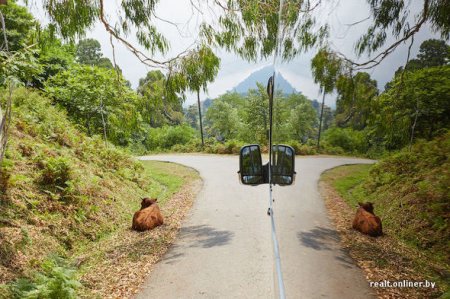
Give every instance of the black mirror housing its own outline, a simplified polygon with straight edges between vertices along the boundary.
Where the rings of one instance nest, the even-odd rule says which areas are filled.
[[[273,145],[272,150],[272,159],[273,163],[272,172],[272,183],[282,186],[290,185],[294,183],[295,177],[295,150],[291,146],[285,145]]]
[[[269,184],[269,163],[262,165],[262,158],[259,145],[253,144],[251,145],[247,145],[241,148],[240,153],[240,162],[239,179],[242,184],[256,186],[262,184]],[[293,184],[295,177],[295,152],[292,147],[285,145],[274,145],[272,148],[272,183],[277,184],[281,186],[285,186]]]
[[[240,166],[239,175],[241,183],[245,185],[251,185],[255,186],[264,183],[265,179],[265,172],[262,164],[262,160],[261,153],[259,145],[251,144],[253,145],[247,145],[242,147],[240,151]]]

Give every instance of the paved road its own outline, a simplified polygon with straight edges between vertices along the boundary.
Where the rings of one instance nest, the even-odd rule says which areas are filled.
[[[191,213],[183,225],[178,239],[166,255],[155,267],[137,298],[277,298],[276,281],[271,235],[270,218],[266,215],[268,204],[268,185],[253,187],[240,185],[238,181],[238,157],[206,155],[159,155],[142,158],[147,159],[177,162],[197,169],[204,181],[204,185],[194,205]],[[340,248],[338,236],[327,217],[323,201],[320,197],[317,188],[319,176],[325,170],[342,164],[371,163],[367,160],[346,158],[303,157],[295,159],[297,175],[295,185],[287,187],[276,187],[274,192],[275,202],[274,209],[280,248],[283,275],[287,298],[372,298],[371,292],[361,270],[357,268],[346,252]]]

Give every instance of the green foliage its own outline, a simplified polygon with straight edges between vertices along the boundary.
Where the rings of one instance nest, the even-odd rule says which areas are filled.
[[[61,72],[66,70],[75,63],[75,48],[73,44],[64,44],[58,39],[50,29],[46,28],[38,32],[38,41],[39,53],[38,62],[42,65],[43,71],[38,78],[35,78],[33,84],[36,87],[42,88],[45,81],[51,77]]]
[[[80,37],[84,35],[87,29],[91,28],[96,20],[98,19],[98,8],[96,3],[88,2],[81,0],[76,0],[69,3],[67,2],[43,1],[43,7],[48,13],[51,23],[51,27],[55,28],[60,35],[65,39],[73,39],[76,37]]]
[[[144,123],[148,124],[152,127],[160,127],[164,125],[171,124],[179,125],[183,121],[182,106],[182,99],[178,97],[172,97],[166,98],[166,89],[167,79],[160,70],[148,72],[145,78],[140,78],[137,93],[141,95],[140,100],[137,104],[137,108],[141,115]]]
[[[450,182],[448,171],[450,167],[450,132],[440,136],[429,142],[422,140],[413,145],[411,150],[405,149],[381,161],[372,168],[369,177],[363,185],[371,199],[377,198],[376,202],[380,208],[384,222],[396,235],[410,243],[424,250],[429,250],[434,253],[443,253],[448,251],[448,241],[450,237],[450,227],[448,223],[448,216],[450,212],[450,207],[448,203],[449,193],[448,187]],[[445,255],[435,254],[437,259],[445,259]]]
[[[246,95],[242,95],[235,93],[227,93],[212,101],[211,105],[206,112],[206,131],[220,141],[233,140],[239,140],[249,143],[258,143],[264,145],[268,144],[267,135],[269,127],[268,102],[267,93],[263,85],[259,84],[256,89],[252,90]],[[274,142],[279,143],[284,143],[295,140],[304,144],[314,139],[315,137],[318,124],[317,114],[312,102],[302,95],[298,94],[284,95],[278,91],[275,97],[274,106]],[[188,110],[191,119],[195,120],[196,115],[194,109]]]
[[[450,57],[450,46],[446,44],[445,40],[430,39],[423,42],[420,46],[419,52],[417,56],[418,60],[422,63],[422,67],[433,67],[446,65],[449,61]]]
[[[136,108],[140,99],[125,83],[121,77],[119,82],[115,70],[110,70],[102,68],[82,65],[76,65],[66,71],[59,73],[46,82],[45,86],[46,92],[54,98],[55,102],[59,104],[67,110],[69,117],[77,123],[84,127],[89,135],[99,134],[107,136],[113,143],[121,145],[126,145],[132,141],[134,132],[139,131],[140,115],[137,111]]]
[[[445,66],[449,62],[450,58],[450,46],[446,44],[445,40],[430,39],[423,42],[420,46],[419,52],[416,59],[412,59],[408,61],[404,68],[400,66],[395,73],[394,78],[400,77],[404,71],[417,71],[417,70],[429,67]],[[388,82],[386,85],[386,90],[392,87],[393,82]]]
[[[146,138],[144,142],[145,147],[149,151],[162,150],[166,150],[176,145],[182,145],[186,144],[193,139],[196,134],[196,130],[185,124],[184,125],[174,126],[164,126],[160,128],[151,128],[148,130]]]
[[[79,41],[76,47],[76,54],[77,60],[79,63],[93,66],[98,64],[99,61],[102,56],[101,48],[100,44],[97,40],[90,38],[88,39],[84,39]]]
[[[442,133],[442,129],[449,128],[450,122],[450,78],[450,66],[443,66],[441,67],[427,68],[405,73],[403,77],[399,77],[395,79],[390,89],[385,92],[374,101],[374,111],[372,114],[371,126],[375,128],[375,136],[385,139],[387,149],[397,149],[402,147],[409,143],[412,138],[425,138],[430,139]]]
[[[66,299],[77,298],[76,291],[82,286],[76,277],[76,271],[69,266],[62,258],[55,257],[46,261],[41,265],[42,271],[35,273],[32,280],[23,278],[18,280],[10,285],[10,292],[13,298],[42,298],[57,299],[64,298]]]
[[[348,126],[357,130],[362,130],[367,126],[367,122],[371,113],[372,103],[378,94],[377,82],[371,79],[369,74],[363,72],[359,72],[354,76],[348,77],[343,75],[338,78],[337,83],[337,87],[338,97],[336,103],[336,124],[341,127]]]
[[[36,51],[28,48],[24,48],[17,51],[12,54],[8,52],[4,51],[0,51],[0,86],[3,87],[7,86],[9,84],[18,85],[22,85],[27,82],[30,82],[38,77],[42,72],[41,66],[37,62],[36,55]]]
[[[312,73],[314,78],[314,82],[319,84],[323,92],[327,94],[332,92],[336,86],[336,81],[341,71],[342,65],[341,59],[337,57],[335,53],[326,48],[321,48],[317,53],[311,61],[311,65]]]
[[[294,140],[300,141],[304,143],[315,138],[317,133],[318,121],[317,114],[311,102],[305,98],[295,95],[291,95],[290,97],[297,97],[301,100],[291,110],[286,129],[290,138]]]
[[[41,179],[42,183],[48,185],[52,185],[63,188],[67,186],[67,182],[71,179],[72,175],[71,174],[71,169],[72,167],[70,161],[67,157],[50,157],[40,161],[41,167],[42,168],[41,175]]]
[[[317,154],[316,147],[311,145],[303,144],[295,140],[289,140],[291,141],[287,141],[286,144],[291,146],[294,148],[296,156],[297,155],[313,155]]]
[[[243,130],[241,134],[241,139],[249,143],[268,144],[269,116],[269,102],[267,93],[264,86],[258,83],[256,90],[249,90],[248,96],[244,106],[243,120],[244,126]]]
[[[33,17],[27,10],[25,7],[20,6],[13,1],[8,1],[7,5],[0,5],[0,11],[3,15],[5,21],[6,33],[6,38],[8,41],[8,50],[14,52],[24,48],[25,46],[30,44],[30,36],[33,28],[36,24]],[[3,38],[4,34],[3,30],[0,25],[0,35],[1,37],[0,42],[3,46],[2,49],[7,48],[3,44]]]
[[[188,143],[184,144],[178,144],[173,146],[170,150],[177,152],[199,152],[203,151],[207,153],[216,154],[238,154],[242,146],[246,145],[243,141],[237,140],[228,140],[225,142],[218,142],[211,138],[205,141],[205,144],[202,148],[201,139],[191,139]]]
[[[427,22],[431,23],[434,30],[439,33],[443,39],[448,39],[450,32],[450,22],[447,16],[449,11],[448,4],[444,1],[425,1],[423,5],[418,12],[414,15],[413,7],[404,0],[390,1],[392,0],[368,0],[370,7],[371,15],[374,21],[368,28],[366,33],[361,36],[356,45],[356,50],[359,55],[365,52],[372,53],[383,46],[386,43],[388,36],[387,32],[391,32],[396,39],[405,38],[418,27],[418,30],[422,24]]]
[[[210,134],[214,136],[219,139],[232,139],[236,138],[240,131],[242,126],[241,122],[238,115],[238,110],[230,104],[222,100],[218,99],[213,102],[213,103],[207,110],[205,118],[208,124],[210,122],[209,130]]]
[[[188,55],[182,58],[180,74],[184,76],[187,84],[187,88],[192,91],[197,92],[201,90],[206,91],[208,83],[213,81],[217,75],[219,68],[220,60],[209,47],[203,45],[195,51],[193,51]]]
[[[114,67],[111,61],[107,57],[103,57],[103,53],[101,51],[101,46],[99,42],[94,39],[90,38],[88,39],[84,39],[79,41],[76,47],[76,56],[78,63],[93,66],[97,66],[102,68],[113,69]]]
[[[360,131],[354,130],[350,128],[342,128],[332,127],[325,132],[324,137],[324,146],[326,150],[328,147],[335,148],[337,147],[348,153],[358,154],[362,154],[366,153],[368,149],[368,145],[367,136],[365,131]],[[331,149],[332,151],[336,151],[336,149]]]
[[[217,26],[204,23],[202,27],[202,35],[207,42],[217,44],[240,55],[244,59],[254,61],[267,58],[274,54],[287,60],[291,59],[303,51],[307,50],[313,46],[319,44],[328,36],[328,25],[317,25],[315,18],[312,14],[302,12],[311,9],[310,3],[302,1],[285,1],[284,7],[280,9],[280,2],[273,0],[264,2],[252,0],[253,1],[228,1],[225,8],[222,4],[223,13]],[[276,48],[279,37],[278,27],[283,29],[283,40],[278,49]],[[278,15],[281,10],[281,16]]]

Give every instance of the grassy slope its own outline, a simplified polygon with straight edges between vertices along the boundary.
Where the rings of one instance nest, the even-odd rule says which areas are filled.
[[[420,142],[415,145],[410,152],[406,150],[385,159],[372,167],[365,165],[358,165],[339,167],[324,174],[323,179],[334,187],[350,207],[355,210],[357,202],[370,201],[375,202],[375,212],[382,218],[384,230],[388,237],[397,240],[411,250],[409,254],[405,252],[405,259],[412,259],[411,265],[424,276],[440,282],[441,290],[448,290],[450,273],[450,258],[449,254],[450,230],[449,220],[450,214],[449,190],[450,182],[449,172],[450,166],[450,134],[447,134],[431,142]]]
[[[49,101],[37,93],[22,89],[16,91],[13,101],[13,121],[9,146],[0,176],[0,283],[9,283],[20,277],[34,277],[52,254],[60,255],[72,263],[76,257],[82,256],[82,262],[74,262],[85,266],[79,272],[86,273],[94,269],[95,259],[89,259],[96,244],[129,228],[133,212],[139,208],[142,196],[158,196],[163,206],[172,195],[198,176],[196,172],[174,164],[150,162],[144,165],[110,145],[106,146],[101,140],[87,137],[68,121],[64,113],[58,109],[50,105]],[[170,171],[171,176],[164,175]]]

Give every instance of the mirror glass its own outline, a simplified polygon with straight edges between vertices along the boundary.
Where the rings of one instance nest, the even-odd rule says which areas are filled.
[[[239,173],[241,182],[247,185],[256,185],[264,183],[263,168],[262,163],[262,159],[259,145],[248,145],[241,148],[240,155],[240,169]]]
[[[295,152],[293,148],[289,146],[285,145],[273,145],[272,150],[273,156],[272,161],[273,165],[272,170],[272,183],[280,185],[290,185],[294,182],[295,174]]]

